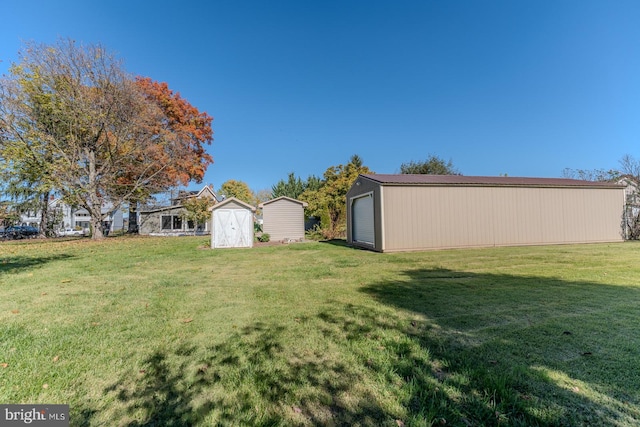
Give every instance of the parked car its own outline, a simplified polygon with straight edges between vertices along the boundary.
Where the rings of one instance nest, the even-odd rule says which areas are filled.
[[[58,235],[61,236],[84,236],[84,230],[80,229],[79,230],[72,228],[66,228],[64,229],[59,231]]]
[[[2,239],[10,240],[28,238],[35,237],[39,234],[39,230],[37,228],[30,226],[10,226],[5,228],[1,235]]]

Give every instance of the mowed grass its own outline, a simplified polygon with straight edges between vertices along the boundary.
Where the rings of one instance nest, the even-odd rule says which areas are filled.
[[[124,238],[93,242],[89,240],[9,242],[0,244],[0,403],[69,403],[72,426],[353,425],[369,426],[600,425],[633,426],[640,422],[640,243],[454,250],[416,253],[380,254],[349,248],[340,242],[296,244],[248,249],[210,250],[206,238]]]

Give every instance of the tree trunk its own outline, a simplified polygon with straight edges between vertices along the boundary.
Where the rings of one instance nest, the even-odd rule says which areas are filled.
[[[139,230],[138,231],[137,214],[137,202],[133,201],[129,201],[129,212],[128,229],[128,233],[135,234],[137,234]]]
[[[41,201],[40,218],[39,233],[39,237],[47,237],[48,231],[48,211],[50,191],[46,191],[43,196],[43,200]]]
[[[92,239],[95,240],[100,240],[104,238],[104,235],[102,227],[102,217],[100,214],[96,217],[92,212],[91,219],[91,225]]]
[[[88,199],[89,204],[88,209],[91,219],[91,224],[92,240],[100,240],[104,238],[102,226],[102,199],[99,195],[97,187],[96,158],[95,150],[87,149],[88,169],[88,188],[89,190]]]

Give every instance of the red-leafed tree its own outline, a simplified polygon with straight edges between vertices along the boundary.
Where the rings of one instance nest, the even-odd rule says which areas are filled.
[[[135,81],[137,86],[141,89],[147,100],[159,107],[163,116],[160,122],[152,123],[152,133],[172,142],[172,149],[153,153],[159,155],[162,160],[171,160],[166,162],[167,167],[163,170],[162,177],[159,181],[165,181],[171,185],[181,184],[185,185],[193,180],[201,182],[208,166],[213,163],[213,159],[205,150],[204,146],[213,140],[213,132],[211,126],[213,118],[205,112],[201,112],[178,94],[172,91],[166,83],[156,82],[147,77],[137,77]]]
[[[66,202],[89,212],[93,238],[102,239],[102,210],[106,204],[116,208],[127,202],[144,200],[152,194],[178,184],[187,184],[190,180],[201,181],[207,167],[214,161],[204,148],[212,142],[211,117],[199,111],[166,85],[147,78],[133,78],[123,70],[120,61],[99,45],[81,46],[70,40],[61,40],[53,45],[29,43],[21,53],[20,62],[12,66],[11,75],[0,82],[0,171],[9,176],[28,176],[34,183],[39,179],[46,183],[46,187],[62,195]]]
[[[147,132],[157,143],[138,153],[138,158],[130,167],[129,173],[120,178],[124,188],[134,183],[142,169],[146,168],[150,161],[162,167],[145,186],[132,193],[129,199],[130,213],[129,231],[134,231],[137,227],[135,220],[136,216],[133,211],[137,202],[143,201],[152,194],[164,191],[171,187],[179,185],[187,185],[190,181],[201,182],[208,166],[213,163],[213,158],[205,150],[205,145],[210,144],[213,139],[213,132],[211,126],[213,118],[205,112],[201,112],[178,93],[171,90],[166,83],[157,82],[147,77],[136,77],[135,83],[147,101],[156,107],[160,114],[160,120],[149,121]]]

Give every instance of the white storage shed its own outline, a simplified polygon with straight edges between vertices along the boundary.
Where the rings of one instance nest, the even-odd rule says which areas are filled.
[[[256,208],[238,199],[232,197],[214,205],[210,210],[212,214],[211,221],[211,228],[212,232],[211,245],[212,248],[231,248],[252,247],[254,238],[254,213]]]

